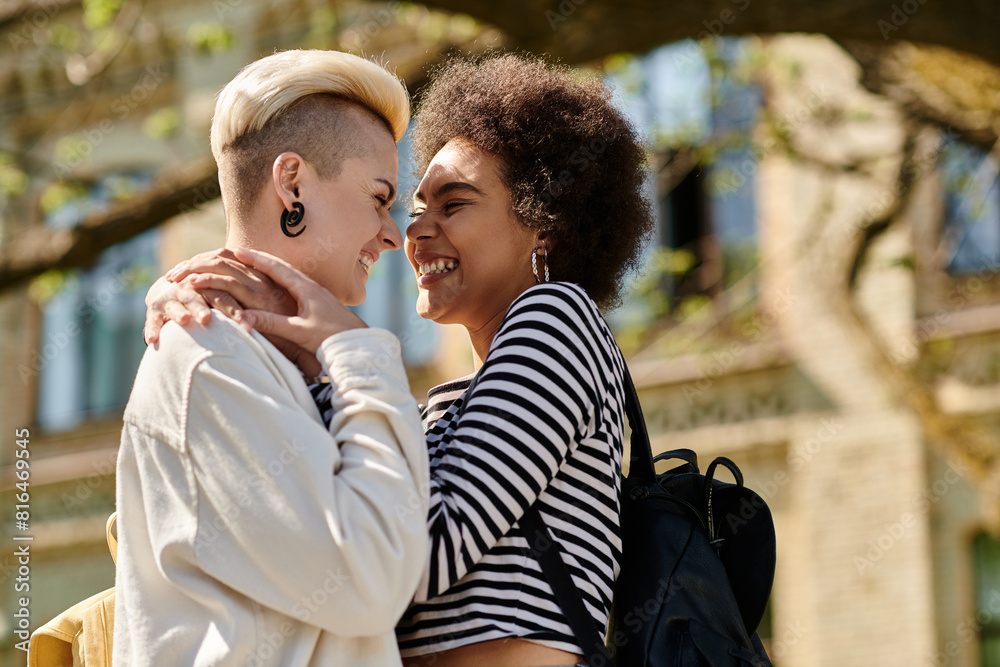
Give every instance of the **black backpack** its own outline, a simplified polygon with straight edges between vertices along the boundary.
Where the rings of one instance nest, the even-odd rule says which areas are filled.
[[[769,509],[760,496],[744,486],[741,471],[729,458],[717,457],[701,475],[695,452],[686,449],[674,450],[653,458],[646,428],[631,377],[625,367],[626,414],[632,429],[629,475],[623,481],[621,505],[622,566],[615,588],[606,647],[556,549],[532,547],[590,667],[707,667],[769,667],[771,663],[756,633],[772,589],[775,565],[775,532]],[[534,505],[519,521],[531,545],[554,544]],[[658,460],[680,459],[684,464],[657,476],[653,466]],[[729,469],[736,481],[734,485],[713,479],[719,465]]]

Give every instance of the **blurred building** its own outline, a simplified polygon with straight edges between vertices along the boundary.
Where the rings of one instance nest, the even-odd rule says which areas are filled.
[[[875,237],[850,293],[857,319],[845,311],[843,298],[859,238],[866,226],[893,212],[905,123],[896,107],[860,88],[856,63],[824,37],[788,36],[721,44],[713,60],[702,61],[684,44],[666,47],[628,65],[621,76],[632,81],[630,102],[652,135],[686,133],[697,147],[715,135],[715,154],[706,169],[689,169],[681,151],[663,151],[659,179],[675,185],[661,201],[660,273],[651,275],[668,326],[652,321],[631,361],[655,451],[686,447],[698,451],[703,467],[716,455],[728,455],[742,467],[747,485],[761,493],[773,512],[778,536],[778,567],[768,616],[762,630],[778,665],[1000,665],[1000,540],[988,531],[996,507],[984,507],[965,466],[928,440],[919,417],[894,396],[892,380],[871,350],[873,341],[901,371],[932,387],[942,411],[980,425],[997,441],[1000,428],[1000,202],[995,158],[940,131],[922,131],[903,167],[914,177],[910,197],[886,231]],[[715,101],[693,114],[682,93],[699,87]],[[678,126],[657,126],[663,119],[688,121]]]
[[[709,59],[693,44],[670,45],[640,58],[614,58],[607,66],[626,106],[650,138],[659,226],[647,263],[626,304],[609,318],[628,349],[655,450],[691,447],[706,465],[715,454],[733,457],[775,514],[779,561],[772,602],[763,628],[777,665],[1000,665],[1000,543],[986,532],[979,499],[961,466],[928,443],[918,418],[901,407],[830,294],[849,274],[846,248],[893,200],[893,160],[903,139],[904,123],[895,106],[860,89],[852,60],[822,37],[779,37],[768,42],[720,41]],[[124,406],[140,356],[143,297],[150,282],[177,261],[223,243],[225,222],[217,199],[107,252],[86,271],[47,274],[27,287],[0,293],[0,418],[5,512],[14,513],[16,428],[30,431],[30,530],[18,532],[12,516],[4,522],[4,544],[15,534],[31,535],[31,611],[33,628],[80,599],[113,585],[114,568],[104,542],[104,522],[114,507],[114,465]],[[229,0],[209,4],[184,1],[147,6],[128,26],[134,36],[100,74],[100,84],[76,85],[101,63],[67,62],[52,34],[87,20],[83,9],[45,10],[10,29],[0,54],[0,149],[38,166],[23,193],[7,195],[0,243],[39,219],[54,227],[71,227],[88,213],[147,186],[158,170],[204,156],[214,96],[241,66],[273,50],[310,44],[326,18],[305,4],[269,5]],[[852,291],[859,311],[898,363],[934,386],[944,409],[997,430],[1000,422],[1000,197],[995,160],[941,133],[923,133],[914,166],[920,170],[908,208],[875,242]],[[412,308],[415,291],[405,258],[396,252],[376,265],[361,316],[400,335],[417,397],[433,383],[470,372],[463,333],[419,320]],[[0,665],[23,664],[10,614],[0,620]],[[14,609],[16,561],[6,546],[0,560],[5,609]],[[389,24],[376,13],[360,13],[356,40]],[[400,192],[410,172],[404,139]]]

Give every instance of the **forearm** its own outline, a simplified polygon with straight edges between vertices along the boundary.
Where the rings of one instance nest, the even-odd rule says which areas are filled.
[[[339,445],[344,468],[358,467],[358,463],[375,460],[412,480],[412,488],[406,489],[407,501],[419,500],[421,512],[426,516],[428,476],[427,452],[418,410],[409,388],[398,339],[386,330],[365,328],[347,331],[324,340],[318,352],[319,360],[329,375],[334,389],[331,399],[333,414],[330,430]]]
[[[339,421],[332,434],[312,418],[284,391],[269,382],[270,373],[241,359],[213,359],[200,370],[191,389],[192,422],[187,429],[199,493],[199,563],[207,572],[262,604],[344,636],[376,634],[390,629],[409,601],[423,566],[427,540],[421,483],[426,477],[426,463],[408,455],[422,447],[422,434],[413,399],[404,400],[398,374],[377,372],[363,384],[357,371],[334,363],[332,375],[347,388],[348,398],[338,400]],[[319,589],[327,602],[312,609],[309,602]],[[415,506],[408,514],[399,510],[401,502]]]
[[[352,530],[369,530],[371,525],[399,524],[391,550],[366,556],[377,561],[383,557],[392,560],[402,557],[407,564],[419,564],[416,568],[387,566],[381,569],[400,573],[396,580],[383,582],[392,590],[414,591],[422,571],[428,544],[426,525],[429,479],[426,444],[415,402],[409,389],[398,340],[389,332],[378,329],[356,329],[330,337],[321,346],[317,356],[329,374],[334,390],[331,398],[333,413],[330,429],[340,449],[341,463],[337,472],[340,503],[355,521],[345,524],[344,539],[349,544],[353,539]],[[401,615],[409,601],[408,596],[395,615]]]

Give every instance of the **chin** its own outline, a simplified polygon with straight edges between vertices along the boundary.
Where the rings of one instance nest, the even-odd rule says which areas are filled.
[[[437,322],[437,317],[434,315],[440,316],[440,312],[435,313],[434,309],[430,303],[425,292],[422,289],[417,298],[415,309],[417,313],[421,318]]]
[[[422,296],[417,298],[416,311],[421,318],[429,320],[439,324],[463,324],[454,317],[454,309],[449,308],[450,304],[440,304],[436,305],[430,302]]]
[[[351,296],[343,300],[342,303],[347,306],[359,306],[365,301],[366,297],[366,290],[362,287],[359,293],[352,294]]]
[[[347,289],[329,290],[338,301],[345,306],[357,306],[364,302],[367,296],[365,283],[345,286]]]
[[[426,319],[432,319],[430,311],[425,301],[419,296],[415,308],[416,312],[421,318]]]

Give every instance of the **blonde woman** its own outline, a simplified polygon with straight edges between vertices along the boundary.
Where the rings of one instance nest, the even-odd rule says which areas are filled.
[[[363,301],[368,271],[383,251],[399,248],[403,240],[387,211],[395,195],[398,164],[395,142],[402,137],[409,119],[408,95],[400,82],[379,65],[341,52],[289,51],[263,58],[244,69],[220,94],[210,134],[227,218],[227,247],[238,257],[264,265],[278,280],[298,269],[289,288],[298,308],[287,324],[302,335],[283,351],[324,370],[330,381],[332,418],[327,429],[300,370],[271,343],[216,311],[200,326],[166,325],[143,359],[125,415],[117,473],[119,545],[114,660],[119,665],[389,665],[401,663],[392,629],[410,601],[423,571],[428,539],[426,525],[428,461],[416,406],[409,392],[397,340],[387,332],[368,328],[344,306]],[[277,260],[253,251],[266,248]]]

